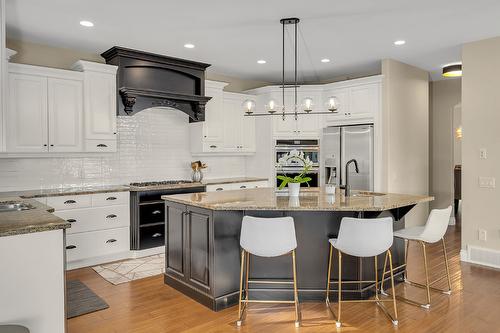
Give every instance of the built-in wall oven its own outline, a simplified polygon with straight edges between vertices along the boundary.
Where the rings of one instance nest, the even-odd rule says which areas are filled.
[[[312,178],[310,182],[301,184],[302,187],[315,187],[319,186],[319,163],[320,159],[319,154],[319,140],[276,140],[275,149],[275,161],[276,167],[275,171],[276,175],[284,174],[290,177],[294,177],[300,174],[304,166],[298,161],[290,160],[285,164],[278,167],[278,160],[286,154],[296,150],[304,153],[304,157],[312,161],[313,164],[311,169],[308,173],[308,177]],[[276,187],[279,187],[281,181],[276,179]]]

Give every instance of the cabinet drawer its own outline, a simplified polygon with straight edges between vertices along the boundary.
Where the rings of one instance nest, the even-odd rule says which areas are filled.
[[[116,152],[117,150],[117,141],[115,140],[86,140],[85,143],[85,151],[88,152]]]
[[[100,193],[92,194],[92,207],[100,207],[114,205],[129,205],[129,196],[130,196],[129,192],[115,192],[111,193]]]
[[[69,262],[88,258],[97,257],[128,251],[130,247],[130,243],[129,228],[127,227],[122,228],[73,234],[68,234],[66,240],[66,255]]]
[[[209,192],[219,191],[228,190],[234,189],[236,187],[232,186],[235,184],[215,184],[213,185],[207,185],[206,187],[206,191]]]
[[[217,142],[204,142],[203,145],[203,152],[221,152],[224,150],[223,147],[223,143]]]
[[[71,223],[71,228],[67,229],[68,234],[117,228],[122,227],[128,227],[130,223],[130,213],[128,205],[119,205],[121,206],[116,206],[93,208],[77,209],[55,212],[55,215],[66,220]]]
[[[255,182],[237,183],[233,185],[235,185],[235,189],[244,189],[257,188],[268,187],[268,182],[266,181],[257,181]]]
[[[47,205],[53,208],[57,211],[62,210],[91,207],[91,195],[74,195],[72,196],[65,196],[47,197]]]

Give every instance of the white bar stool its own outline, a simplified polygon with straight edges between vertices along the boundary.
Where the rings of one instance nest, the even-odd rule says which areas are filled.
[[[293,217],[267,218],[261,218],[244,216],[242,223],[240,242],[242,248],[241,261],[239,303],[237,326],[241,326],[245,312],[248,303],[286,303],[295,305],[295,326],[300,327],[300,313],[297,286],[296,261],[295,252],[297,244]],[[250,255],[265,257],[276,257],[291,253],[293,269],[293,277],[294,301],[254,300],[249,300],[249,290],[248,285],[254,281],[249,281],[249,263]],[[259,284],[275,284],[279,281],[265,281],[259,280]],[[245,285],[243,288],[244,274],[245,270]],[[285,283],[290,283],[290,281],[286,281]]]
[[[426,289],[427,295],[427,303],[421,303],[399,296],[397,298],[409,304],[426,308],[430,308],[431,302],[430,290],[449,295],[451,294],[451,281],[450,277],[447,253],[444,238],[449,222],[452,210],[452,205],[444,209],[433,209],[430,213],[427,222],[425,226],[408,227],[394,232],[394,236],[405,240],[405,263],[396,269],[404,267],[404,278],[405,282],[413,286]],[[424,266],[426,279],[425,284],[422,284],[410,281],[407,277],[407,264],[409,244],[410,241],[416,241],[421,245],[422,249]],[[438,242],[442,242],[446,274],[439,278],[429,283],[428,266],[427,260],[426,245]],[[433,284],[447,277],[448,290],[439,289],[432,287]],[[387,294],[383,290],[383,284],[381,287],[382,293]],[[386,275],[384,270],[383,278]]]
[[[398,320],[396,299],[393,295],[392,299],[383,299],[379,298],[378,282],[378,273],[377,256],[385,252],[384,274],[388,256],[389,260],[392,289],[394,294],[394,279],[392,261],[392,254],[390,250],[393,243],[393,220],[391,217],[372,219],[361,219],[345,217],[342,219],[337,239],[329,239],[330,245],[330,249],[327,281],[326,302],[329,309],[336,318],[336,326],[341,328],[341,309],[342,303],[351,302],[375,302],[385,313],[394,325],[398,325]],[[375,281],[342,281],[342,253],[352,256],[361,257],[374,257],[375,277]],[[373,283],[375,288],[375,299],[363,300],[356,300],[342,301],[342,283]],[[338,283],[338,312],[337,317],[331,308],[329,299],[330,287],[330,283]],[[331,281],[332,258],[334,247],[338,252],[338,281]],[[382,302],[393,302],[394,317],[390,315],[388,311]]]

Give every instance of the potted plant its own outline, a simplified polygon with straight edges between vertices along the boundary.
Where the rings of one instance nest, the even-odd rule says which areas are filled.
[[[303,168],[300,174],[294,177],[290,177],[283,173],[282,175],[278,175],[277,179],[282,181],[278,189],[281,190],[286,186],[288,186],[289,196],[298,196],[300,191],[300,184],[305,183],[309,186],[308,182],[311,181],[311,177],[308,177],[307,175],[311,168],[313,164],[311,160],[307,157],[304,157],[304,153],[297,150],[292,150],[292,151],[284,155],[279,159],[277,165],[279,171],[285,166],[292,164],[302,164]]]

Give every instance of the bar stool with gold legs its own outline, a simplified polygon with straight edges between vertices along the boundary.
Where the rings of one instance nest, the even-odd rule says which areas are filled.
[[[409,304],[426,308],[430,308],[431,302],[431,295],[430,290],[449,295],[451,294],[451,281],[449,271],[448,261],[444,237],[449,223],[452,207],[450,206],[444,209],[433,209],[430,213],[427,222],[425,226],[410,227],[395,231],[394,236],[405,240],[405,263],[395,269],[404,268],[404,281],[410,285],[421,288],[426,289],[426,303],[420,303],[410,299],[399,296],[395,296],[400,300]],[[422,246],[423,260],[426,280],[424,284],[418,283],[411,281],[407,278],[407,265],[409,242],[412,241],[418,242]],[[435,280],[429,283],[428,265],[427,258],[426,245],[439,242],[440,240],[442,243],[446,274]],[[448,289],[438,289],[431,286],[440,280],[447,278]],[[383,284],[381,284],[381,290],[384,295],[390,295],[383,291]],[[384,270],[382,281],[386,275]]]
[[[295,305],[295,326],[299,328],[301,319],[297,287],[296,260],[295,251],[297,244],[295,232],[294,221],[292,217],[269,218],[261,218],[244,216],[241,229],[240,244],[242,248],[241,257],[240,286],[238,315],[237,326],[241,326],[244,316],[245,316],[248,303],[286,303]],[[265,257],[275,257],[284,255],[291,254],[293,275],[293,289],[294,301],[289,301],[283,300],[279,301],[269,300],[253,300],[249,299],[249,283],[254,282],[249,279],[249,263],[250,255]],[[263,284],[290,283],[290,281],[260,281],[254,281]]]
[[[388,257],[389,259],[390,273],[393,292],[394,294],[394,279],[392,261],[392,254],[390,250],[393,243],[393,222],[392,217],[372,219],[360,219],[346,217],[342,219],[337,239],[329,239],[330,245],[330,249],[327,280],[326,302],[329,309],[336,318],[336,326],[341,328],[341,311],[343,303],[352,302],[375,302],[383,311],[388,317],[394,325],[398,325],[398,320],[396,299],[393,295],[392,299],[382,299],[379,297],[378,282],[378,273],[377,256],[385,252],[384,272]],[[342,254],[358,257],[374,257],[375,269],[375,280],[371,281],[342,281]],[[367,300],[352,300],[346,301],[342,300],[342,285],[348,283],[372,283],[375,290],[375,298]],[[338,312],[336,316],[331,307],[329,299],[330,287],[331,283],[338,283]],[[331,281],[332,259],[334,248],[338,253],[338,281]],[[382,302],[393,302],[394,317],[392,316]]]

